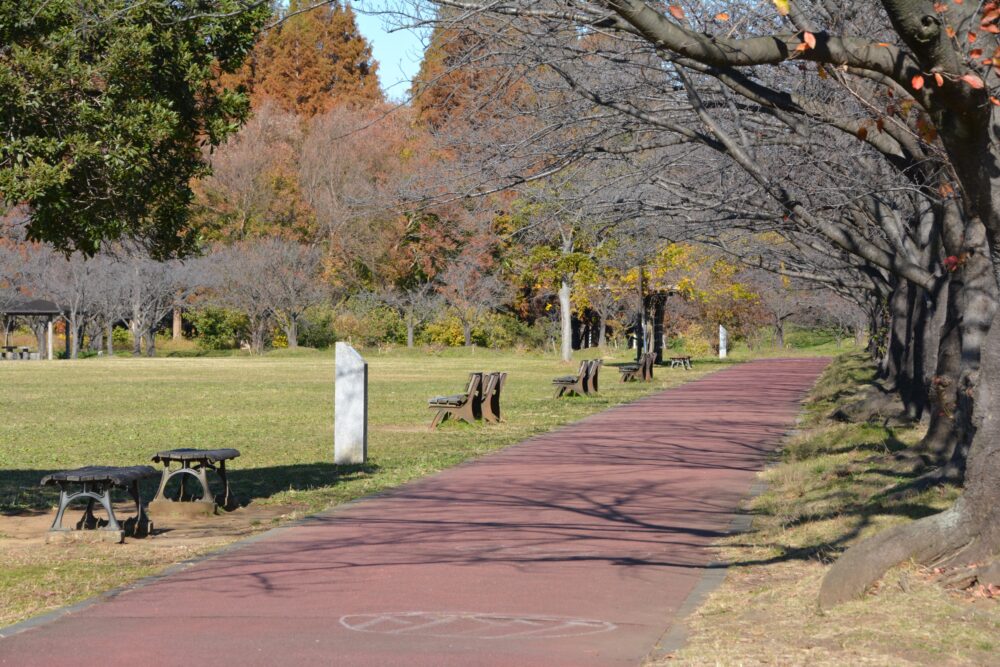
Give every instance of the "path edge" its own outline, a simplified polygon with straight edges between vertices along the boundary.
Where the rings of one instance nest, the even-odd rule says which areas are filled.
[[[690,637],[689,621],[695,612],[704,605],[710,595],[720,587],[727,577],[732,564],[726,561],[716,560],[706,565],[706,569],[695,586],[674,613],[674,621],[669,625],[653,647],[643,659],[641,665],[669,658],[686,646]],[[739,509],[727,528],[727,537],[749,532],[753,523],[753,516],[748,509],[748,504],[767,490],[769,486],[762,478],[764,473],[778,464],[777,460],[789,440],[802,433],[801,426],[806,417],[801,410],[794,426],[782,435],[779,444],[770,455],[770,461],[757,474],[754,481],[740,503]]]

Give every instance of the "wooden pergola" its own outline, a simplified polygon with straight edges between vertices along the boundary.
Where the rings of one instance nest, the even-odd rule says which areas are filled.
[[[9,344],[10,320],[16,317],[42,317],[47,318],[46,327],[46,354],[44,358],[50,360],[54,358],[53,349],[53,320],[61,315],[61,310],[57,304],[49,301],[38,299],[25,299],[23,300],[16,300],[4,307],[0,313],[3,317],[5,345]]]

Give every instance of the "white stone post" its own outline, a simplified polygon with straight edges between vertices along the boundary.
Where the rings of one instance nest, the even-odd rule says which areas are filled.
[[[720,325],[719,328],[719,358],[722,359],[728,358],[727,357],[728,333],[724,326]]]
[[[46,360],[53,360],[53,339],[54,335],[52,318],[50,317],[47,323],[46,350]]]
[[[337,465],[365,463],[367,457],[368,417],[368,363],[347,343],[337,342],[335,348],[335,410],[334,461]]]

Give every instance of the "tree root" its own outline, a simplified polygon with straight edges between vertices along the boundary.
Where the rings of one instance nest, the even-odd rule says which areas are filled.
[[[889,569],[912,558],[923,564],[931,564],[957,555],[972,540],[967,527],[962,520],[962,498],[953,507],[938,514],[888,529],[848,549],[833,565],[823,580],[819,596],[820,608],[827,609],[849,600],[862,597],[871,585]]]
[[[982,586],[989,590],[1000,588],[1000,561],[995,560],[985,564],[976,564],[941,573],[938,580],[941,584],[949,588],[966,589],[977,585]]]
[[[909,425],[914,421],[906,414],[906,410],[898,394],[886,391],[882,386],[872,385],[862,397],[840,408],[831,414],[830,418],[836,421],[850,423],[883,422],[888,426]]]

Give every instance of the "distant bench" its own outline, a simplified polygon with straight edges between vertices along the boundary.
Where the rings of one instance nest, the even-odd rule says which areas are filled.
[[[481,419],[496,423],[502,421],[500,400],[503,387],[507,376],[507,372],[494,372],[490,373],[474,372],[469,375],[469,383],[465,392],[461,394],[434,397],[428,400],[428,408],[437,411],[430,426],[432,430],[450,416],[470,423]]]
[[[669,358],[671,368],[680,366],[686,370],[690,370],[692,367],[691,360],[691,356],[678,356],[674,357]]]

